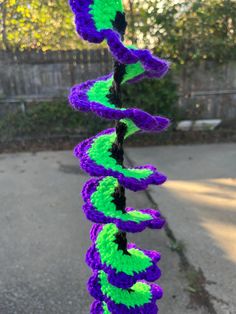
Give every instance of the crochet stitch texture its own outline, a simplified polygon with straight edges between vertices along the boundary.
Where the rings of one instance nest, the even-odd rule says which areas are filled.
[[[86,255],[86,262],[93,271],[93,275],[88,282],[88,291],[96,299],[91,306],[90,313],[97,314],[117,313],[122,314],[154,314],[158,312],[156,301],[162,297],[162,290],[157,284],[152,283],[160,277],[161,273],[157,264],[160,259],[160,253],[141,249],[134,244],[127,241],[127,232],[140,232],[146,228],[157,229],[162,228],[165,222],[158,211],[149,208],[138,210],[126,206],[125,188],[135,191],[144,190],[151,184],[160,185],[166,181],[166,176],[159,172],[153,165],[146,165],[135,167],[125,167],[124,162],[123,143],[125,139],[134,134],[141,132],[160,132],[168,128],[169,122],[167,118],[159,116],[153,116],[146,112],[137,108],[123,108],[121,96],[121,85],[135,83],[144,78],[161,78],[167,71],[169,66],[168,62],[152,55],[148,50],[142,50],[135,47],[124,45],[123,39],[127,25],[122,0],[68,0],[75,17],[76,30],[83,39],[93,43],[100,43],[105,40],[114,59],[114,72],[105,76],[74,86],[71,90],[69,97],[69,102],[74,109],[86,112],[92,112],[102,118],[116,120],[116,127],[105,130],[77,145],[74,150],[74,156],[80,160],[81,168],[90,175],[95,177],[86,182],[82,191],[82,197],[84,202],[83,210],[87,218],[94,223],[90,233],[92,244]]]

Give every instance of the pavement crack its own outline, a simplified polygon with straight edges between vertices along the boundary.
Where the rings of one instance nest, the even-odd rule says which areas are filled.
[[[217,314],[217,313],[213,305],[212,300],[216,298],[210,294],[206,289],[207,281],[201,268],[197,269],[194,265],[191,264],[187,257],[185,253],[185,247],[182,241],[178,241],[175,236],[173,231],[170,227],[167,222],[164,229],[167,236],[170,242],[170,249],[174,251],[179,255],[180,261],[180,267],[183,272],[188,283],[188,288],[186,289],[189,295],[190,299],[189,308],[205,308],[209,314]],[[160,210],[158,205],[153,198],[149,190],[145,190],[146,197],[148,198],[152,207],[160,212],[163,218],[166,218],[162,214]],[[132,168],[135,164],[129,156],[125,152],[125,157],[126,161]]]

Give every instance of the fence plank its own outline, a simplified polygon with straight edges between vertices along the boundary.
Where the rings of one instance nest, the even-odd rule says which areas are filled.
[[[48,51],[49,52],[36,51],[12,52],[0,51],[0,97],[1,103],[9,101],[13,99],[21,99],[27,102],[33,99],[53,99],[56,97],[66,97],[69,89],[74,84],[101,76],[110,72],[112,68],[112,60],[110,52],[106,49],[94,49],[90,50]],[[223,64],[216,64],[213,62],[204,62],[197,67],[189,64],[185,65],[176,77],[180,92],[179,106],[185,110],[186,115],[193,116],[200,118],[236,118],[236,60]]]

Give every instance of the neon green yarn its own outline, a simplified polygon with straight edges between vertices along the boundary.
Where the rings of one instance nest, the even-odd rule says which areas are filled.
[[[126,72],[122,81],[122,84],[129,80],[130,80],[139,75],[144,73],[145,71],[145,70],[142,65],[141,62],[137,62],[137,63],[126,65]]]
[[[114,242],[116,239],[115,235],[120,231],[114,224],[108,224],[104,226],[102,230],[99,234],[96,241],[96,248],[98,249],[102,263],[110,266],[118,272],[123,272],[128,275],[132,276],[136,273],[142,272],[152,265],[152,260],[141,251],[137,249],[133,248],[128,250],[131,255],[124,254],[122,250],[117,249],[118,245]]]
[[[134,134],[140,130],[132,120],[128,119],[122,119],[119,121],[125,124],[126,124],[127,128],[127,130],[124,138],[126,139],[127,138],[131,135]]]
[[[105,80],[96,81],[92,87],[91,87],[87,93],[88,98],[90,102],[96,102],[101,104],[105,106],[106,107],[118,110],[124,110],[127,108],[119,108],[114,104],[112,104],[107,96],[109,93],[109,91],[112,86],[113,81],[113,77],[111,77]],[[123,78],[122,83],[123,84],[127,81],[132,79],[137,76],[145,72],[145,71],[141,63],[142,62],[138,62],[134,64],[126,65],[126,73],[125,73]]]
[[[123,221],[130,221],[138,223],[142,221],[147,221],[152,219],[152,216],[138,211],[133,211],[125,213],[124,213],[120,210],[116,210],[116,205],[112,202],[114,199],[112,195],[114,193],[115,189],[118,185],[118,181],[116,178],[108,176],[103,179],[99,184],[97,188],[96,192],[93,193],[91,197],[91,201],[93,205],[97,210],[98,211],[103,213],[108,217],[120,219]]]
[[[97,81],[91,88],[87,93],[88,98],[90,102],[96,102],[101,104],[105,106],[106,107],[115,109],[120,110],[125,110],[125,108],[116,108],[116,106],[110,102],[109,98],[105,95],[108,95],[109,94],[109,90],[112,85],[112,83],[113,77],[110,78],[106,80]]]
[[[123,8],[122,1],[120,0],[94,0],[92,5],[91,3],[90,8],[92,9],[88,12],[93,15],[93,20],[94,18],[95,25],[98,31],[106,29],[111,29],[113,28],[112,21],[114,21],[116,16],[117,12],[119,12],[123,13]]]
[[[130,288],[133,290],[130,293],[128,290],[124,289],[120,289],[112,285],[108,282],[107,276],[103,271],[99,271],[99,276],[102,293],[109,297],[111,300],[117,304],[123,304],[128,307],[128,308],[137,306],[139,307],[150,302],[152,297],[151,293],[151,289],[149,285],[142,282],[138,282]]]
[[[102,314],[110,314],[111,313],[108,309],[107,305],[104,301],[102,305],[102,306],[104,313]]]
[[[120,173],[129,178],[134,178],[139,180],[148,178],[153,172],[152,170],[143,168],[144,169],[136,169],[124,168],[116,162],[115,158],[111,158],[111,152],[109,151],[112,147],[112,145],[116,139],[116,132],[114,132],[107,134],[102,135],[95,139],[92,144],[88,151],[88,154],[91,159],[96,162],[97,165],[101,165],[106,169],[111,169]],[[139,128],[134,129],[134,123],[127,119],[121,120],[126,123],[128,128],[128,131],[125,137],[126,139],[130,135],[136,132]]]

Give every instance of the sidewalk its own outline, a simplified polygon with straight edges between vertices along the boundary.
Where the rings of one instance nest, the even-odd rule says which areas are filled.
[[[236,194],[236,144],[215,144],[213,145],[171,146],[127,149],[128,155],[134,164],[141,165],[150,163],[158,167],[159,171],[168,175],[169,179],[162,187],[150,187],[149,192],[152,197],[168,220],[170,228],[181,245],[185,247],[185,255],[189,262],[195,269],[199,270],[199,274],[217,314],[236,314],[236,308]]]
[[[90,224],[85,218],[81,210],[81,202],[80,193],[83,183],[89,178],[80,169],[71,152],[45,152],[34,154],[29,153],[0,155],[0,236],[1,240],[0,253],[0,313],[9,314],[54,314],[88,314],[91,299],[88,295],[85,286],[91,272],[84,262],[84,255],[90,244],[89,235]],[[193,309],[194,304],[190,301],[189,286],[185,273],[182,269],[178,254],[170,249],[170,240],[164,231],[146,231],[136,235],[129,236],[130,240],[134,241],[143,248],[159,250],[162,254],[162,260],[160,264],[163,274],[159,284],[165,289],[165,297],[159,302],[161,314],[204,314],[209,313],[203,308]],[[150,206],[150,202],[144,192],[130,193],[129,192],[127,205],[142,208]],[[133,158],[137,157],[140,164],[147,153],[146,149],[131,149],[128,154]],[[180,210],[183,210],[172,201],[169,207],[172,216]],[[146,158],[149,162],[153,153],[164,152],[161,147],[149,150]],[[166,168],[165,163],[161,164],[161,168],[171,175],[168,163],[168,154]],[[165,190],[155,189],[153,190],[163,194]],[[162,195],[162,200],[166,208],[167,204]],[[186,171],[184,164],[179,167]],[[185,229],[183,225],[177,229]],[[201,254],[207,254],[208,249]]]

